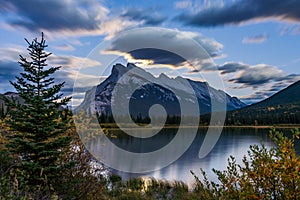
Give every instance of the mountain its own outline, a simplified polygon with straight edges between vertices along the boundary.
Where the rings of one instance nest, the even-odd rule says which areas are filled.
[[[268,98],[260,102],[250,105],[238,110],[232,111],[227,113],[227,124],[254,124],[258,125],[281,124],[300,124],[300,81],[295,82],[295,83],[280,91]]]
[[[285,107],[291,105],[300,105],[300,81],[297,81],[286,88],[280,91],[268,98],[262,101],[251,105],[246,108],[263,108],[272,106],[276,106]]]
[[[7,107],[3,99],[5,97],[11,100],[12,99],[14,99],[17,103],[21,104],[25,104],[25,102],[23,98],[21,98],[19,94],[15,92],[7,92],[3,94],[0,94],[0,118],[5,117],[5,116],[7,113]],[[61,110],[66,109],[62,106],[58,108]]]
[[[14,98],[16,101],[17,102],[22,103],[20,104],[24,103],[24,100],[21,98],[20,97],[17,93],[13,92],[7,92],[3,94],[0,94],[0,117],[4,117],[4,115],[5,115],[7,111],[7,107],[4,102],[3,98],[5,97],[9,99],[10,99]]]
[[[140,116],[144,117],[148,116],[149,108],[156,103],[162,105],[170,116],[175,116],[180,115],[180,104],[184,103],[192,106],[198,101],[201,115],[212,111],[212,101],[216,106],[213,111],[225,110],[221,105],[226,105],[226,110],[232,110],[247,106],[236,97],[232,97],[223,91],[214,89],[205,82],[201,82],[183,78],[179,76],[175,78],[171,78],[164,74],[160,74],[157,78],[150,73],[130,63],[128,63],[126,67],[121,64],[115,64],[112,68],[111,74],[103,82],[86,92],[84,100],[78,107],[76,110],[84,109],[87,112],[96,112],[100,115],[111,115],[112,111],[111,108],[114,104],[112,97],[114,89],[116,89],[123,94],[118,96],[118,109],[126,108],[127,103],[122,103],[129,100],[130,104],[129,105],[130,114],[134,117]]]

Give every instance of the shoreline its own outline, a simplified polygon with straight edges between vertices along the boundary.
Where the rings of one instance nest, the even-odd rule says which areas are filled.
[[[205,125],[193,126],[185,125],[180,127],[183,128],[196,128],[194,127],[203,128],[210,128],[208,127],[215,128],[244,128],[263,129],[271,129],[275,128],[286,129],[300,128],[300,124],[279,124],[277,125],[256,125],[258,126],[250,125],[226,125],[222,126],[218,125]],[[116,124],[101,124],[100,126],[105,129],[119,129]],[[179,126],[180,125],[167,124],[163,127],[166,128],[178,128]],[[138,124],[141,126],[137,128],[140,129],[149,128],[151,127],[148,127],[144,124]],[[129,129],[134,128],[136,127],[130,127],[130,124],[128,127],[124,127],[124,129]],[[156,127],[154,126],[150,128],[162,128],[160,127]]]

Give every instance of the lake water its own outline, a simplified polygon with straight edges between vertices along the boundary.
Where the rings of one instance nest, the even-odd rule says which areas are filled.
[[[191,170],[201,177],[200,172],[200,167],[206,172],[209,179],[216,181],[217,179],[216,175],[212,172],[212,168],[220,170],[226,169],[227,164],[227,160],[231,155],[235,157],[238,163],[240,163],[244,155],[246,155],[250,145],[253,144],[261,144],[262,141],[268,148],[274,145],[269,136],[270,129],[240,128],[224,128],[216,144],[210,153],[205,157],[201,159],[198,156],[199,150],[203,142],[206,132],[206,128],[199,128],[196,136],[193,142],[187,150],[183,154],[181,157],[171,164],[159,170],[141,174],[127,173],[115,170],[111,170],[123,177],[123,179],[128,179],[131,177],[136,177],[140,176],[147,177],[153,177],[159,179],[163,179],[171,181],[174,180],[179,180],[184,182],[191,186],[194,181],[194,178],[189,171]],[[138,153],[141,152],[146,152],[161,148],[169,142],[175,137],[177,130],[176,128],[165,128],[161,133],[149,138],[139,138],[123,135],[118,132],[116,138],[112,138],[111,141],[118,146],[129,151]],[[99,141],[96,139],[89,144],[95,147],[95,146],[99,145]],[[284,132],[290,132],[289,130],[285,129]],[[186,130],[188,135],[188,127]]]

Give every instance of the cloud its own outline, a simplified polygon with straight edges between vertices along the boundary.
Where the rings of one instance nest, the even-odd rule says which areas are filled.
[[[127,10],[121,15],[121,16],[129,19],[135,21],[142,21],[143,24],[147,25],[151,25],[153,26],[162,24],[167,18],[168,17],[163,16],[152,10],[147,10],[139,8],[131,8]]]
[[[191,7],[193,5],[192,1],[186,0],[182,1],[178,1],[174,3],[174,8],[177,9],[185,9]]]
[[[265,99],[276,93],[276,92],[280,90],[275,91],[271,91],[267,89],[262,89],[264,90],[254,92],[253,94],[248,95],[240,97],[241,100],[246,103],[249,104],[255,103]]]
[[[177,66],[185,62],[185,59],[176,54],[173,53],[168,51],[157,49],[150,48],[146,48],[144,49],[140,49],[129,52],[130,55],[136,60],[142,60],[146,58],[147,59],[152,61],[152,64],[169,64]]]
[[[6,47],[1,47],[0,50],[0,60],[2,61],[6,60],[4,61],[13,61],[17,62],[19,59],[19,55],[24,54],[22,53],[26,51],[26,48],[22,46],[18,46],[14,45],[16,46]]]
[[[62,44],[64,45],[59,45],[54,47],[54,49],[60,50],[63,51],[74,51],[75,49],[72,45],[68,44]]]
[[[232,74],[233,76],[226,81],[240,85],[236,88],[242,88],[251,87],[255,89],[269,83],[276,83],[279,89],[279,84],[289,84],[300,80],[300,75],[296,74],[288,74],[276,67],[264,64],[252,65],[236,62],[238,63],[232,62],[228,62],[218,67],[222,75]]]
[[[257,35],[250,37],[245,37],[242,41],[242,43],[246,44],[253,43],[263,43],[268,39],[268,35],[264,33],[264,34]]]
[[[55,79],[55,83],[58,83],[65,82],[65,84],[61,91],[65,96],[70,95],[73,93],[74,86],[75,80],[76,82],[75,88],[76,94],[79,92],[85,92],[92,87],[97,85],[107,77],[104,77],[93,75],[79,73],[75,70],[62,68],[53,74],[53,76]],[[9,81],[16,81],[15,77],[18,76],[20,77],[20,73],[23,72],[22,68],[19,66],[17,62],[0,61],[0,93],[3,93],[9,91],[13,91],[15,90],[11,84],[10,85]]]
[[[87,1],[85,4],[84,1],[70,1],[52,0],[40,1],[38,0],[26,1],[11,0],[2,2],[6,7],[11,8],[10,11],[13,12],[21,18],[10,20],[9,23],[14,26],[20,26],[32,30],[38,30],[43,29],[52,30],[69,29],[71,30],[86,29],[90,30],[98,28],[100,21],[107,15],[108,11],[106,8],[98,4],[93,1]]]
[[[284,81],[286,81],[281,84],[290,84],[300,80],[300,74],[290,74],[282,80]],[[287,86],[288,85],[283,85],[283,87]]]
[[[300,24],[298,23],[296,24],[287,24],[281,25],[280,30],[280,35],[282,36],[286,34],[295,35],[299,34],[300,30]]]
[[[5,84],[9,85],[9,81],[14,80],[15,80],[15,77],[21,72],[21,68],[18,64],[17,62],[9,61],[4,61],[0,60],[0,82],[1,84]]]
[[[299,80],[300,80],[300,74],[289,74],[285,72],[274,66],[263,64],[251,65],[240,62],[227,62],[222,65],[218,66],[221,75],[227,76],[223,79],[230,83],[229,85],[231,89],[243,89],[247,88],[253,91],[248,94],[250,95],[241,96],[239,97],[244,103],[251,104],[267,98],[291,84]]]
[[[155,64],[170,64],[171,67],[177,67],[188,66],[186,60],[188,61],[192,60],[195,68],[209,70],[207,69],[215,67],[210,58],[218,58],[223,47],[222,44],[213,39],[204,37],[204,36],[198,33],[190,32],[186,32],[168,29],[159,29],[148,28],[128,34],[118,35],[105,53],[122,56],[129,62],[140,63],[144,65]],[[185,58],[183,58],[179,55],[175,55],[182,51],[181,55],[189,55]],[[163,44],[164,44],[164,51],[156,47]],[[200,48],[195,49],[196,44]],[[202,53],[200,58],[198,53]],[[202,47],[203,51],[199,52]]]
[[[25,1],[11,0],[2,2],[0,12],[6,16],[11,16],[4,18],[9,26],[16,28],[21,28],[31,32],[41,32],[41,31],[53,33],[54,31],[56,37],[63,35],[73,36],[82,35],[100,35],[105,34],[110,36],[123,29],[135,23],[133,23],[127,20],[116,17],[109,16],[110,10],[95,0],[89,0],[85,1],[81,0],[77,1],[61,0],[46,0],[42,1],[38,0]]]
[[[51,54],[48,58],[48,63],[51,67],[51,65],[57,66],[61,66],[64,68],[76,69],[83,68],[87,68],[92,67],[99,66],[102,64],[101,63],[95,60],[93,60],[89,58],[74,56],[66,55],[61,55]],[[26,59],[28,56],[28,52],[27,52],[25,47],[21,46],[13,46],[11,47],[6,47],[0,48],[0,62],[15,63],[18,65],[19,57],[19,55],[23,55]]]
[[[49,56],[47,62],[49,66],[62,66],[62,68],[55,73],[54,76],[56,83],[66,81],[65,86],[62,91],[64,94],[69,95],[73,91],[74,81],[76,80],[77,86],[76,90],[84,89],[89,88],[98,84],[102,79],[98,76],[80,73],[76,73],[79,69],[93,67],[102,65],[97,61],[82,57],[71,56],[63,55],[57,55],[53,54]],[[0,93],[14,90],[14,88],[10,85],[9,81],[16,81],[15,77],[20,75],[23,70],[18,63],[19,59],[19,55],[24,55],[22,56],[27,57],[27,53],[23,47],[15,46],[13,47],[0,48]]]
[[[0,84],[2,87],[0,92],[7,91],[9,91],[6,89],[12,90],[13,88],[10,84],[9,82],[12,81],[16,81],[16,76],[20,77],[20,73],[23,72],[23,68],[21,67],[17,61],[1,60],[0,61]],[[70,70],[68,71],[63,69],[61,70],[60,70],[55,73],[55,77],[56,81],[63,82],[61,81],[66,81],[66,85],[69,87],[73,87],[74,80],[76,77],[77,76],[72,76],[72,71]],[[75,73],[74,71],[73,74]]]
[[[16,76],[20,77],[20,73],[24,71],[23,70],[22,67],[20,67],[17,61],[10,61],[6,60],[4,61],[0,61],[0,87],[1,85],[0,93],[6,92],[9,91],[14,91],[13,87],[10,83],[10,81],[16,81]],[[59,71],[55,73],[55,78],[56,82],[61,82],[65,81],[66,83],[66,87],[73,87],[74,80],[75,76],[72,76],[72,71],[60,70]]]
[[[101,23],[101,27],[99,30],[91,31],[86,32],[85,34],[89,36],[94,35],[102,35],[106,34],[108,36],[104,39],[110,39],[114,37],[117,33],[129,27],[134,27],[140,24],[139,22],[130,21],[125,19],[121,17],[116,17],[114,18],[109,19],[111,20],[103,21],[105,22]]]
[[[233,77],[235,78],[230,79],[229,82],[241,84],[245,87],[251,87],[255,88],[262,85],[270,82],[273,81],[283,80],[287,75],[286,73],[279,69],[275,67],[263,64],[259,64],[259,65],[250,66],[239,72]]]
[[[196,13],[192,13],[188,14],[184,13],[176,17],[176,19],[183,22],[187,25],[198,26],[219,26],[231,24],[232,25],[238,25],[246,22],[253,21],[261,21],[270,20],[290,22],[300,22],[300,1],[294,0],[279,1],[277,0],[241,0],[222,6],[212,6],[201,10]]]
[[[64,55],[57,55],[53,54],[48,58],[49,64],[49,65],[60,66],[61,66],[64,68],[77,69],[84,68],[88,68],[98,66],[102,65],[101,64],[101,63],[95,60],[88,58],[74,56]]]
[[[227,62],[228,63],[224,63],[224,64],[219,66],[218,68],[221,72],[221,74],[225,74],[232,73],[243,70],[248,69],[249,69],[249,65],[243,63]]]
[[[299,80],[300,80],[300,76],[298,74],[298,78],[292,81],[290,76],[286,77],[285,81],[280,81],[268,84],[264,86],[264,89],[259,88],[261,89],[257,91],[256,91],[252,94],[240,97],[240,99],[249,104],[253,103],[258,102],[267,98],[273,95],[278,92],[287,87],[293,83]]]
[[[82,92],[86,91],[92,87],[98,85],[102,80],[103,82],[104,77],[93,75],[81,73],[75,70],[69,70],[71,69],[65,70],[66,69],[61,69],[55,73],[55,79],[57,82],[61,82],[65,81],[66,83],[64,88],[63,91],[72,92],[73,92],[73,88],[75,87],[76,92]]]
[[[79,73],[78,73],[74,71],[72,73],[68,73],[68,77],[70,82],[66,84],[66,85],[62,90],[65,94],[66,95],[72,95],[73,100],[73,105],[76,106],[80,104],[84,99],[86,92],[92,88],[92,87],[96,86],[107,78],[106,76],[100,76],[87,74]],[[61,78],[65,77],[65,75],[61,74]]]

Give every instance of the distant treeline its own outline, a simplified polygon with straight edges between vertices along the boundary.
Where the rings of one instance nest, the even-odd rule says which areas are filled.
[[[255,126],[260,125],[288,124],[300,124],[300,109],[295,106],[288,107],[277,109],[271,107],[263,109],[243,109],[232,111],[227,112],[225,120],[223,125],[251,125]],[[100,114],[102,115],[98,115],[98,119],[100,123],[115,123],[113,115]],[[149,117],[143,117],[140,115],[136,116],[130,116],[135,123],[148,124],[152,121]],[[200,115],[199,125],[205,126],[210,125],[211,118],[211,114]],[[167,115],[166,124],[180,124],[181,120],[181,116],[171,116]],[[220,122],[215,122],[214,126],[222,124],[221,120]],[[126,122],[125,116],[124,118],[123,122]],[[159,120],[158,118],[154,120]]]
[[[110,114],[108,114],[102,113],[100,116],[97,112],[97,116],[99,123],[115,123],[114,117]],[[131,120],[138,124],[147,124],[151,123],[151,121],[150,117],[144,117],[141,115],[139,115],[135,116],[131,115]],[[180,124],[181,119],[180,116],[171,115],[173,116],[168,115],[166,119],[166,124]],[[120,118],[122,122],[129,122],[129,118],[128,120],[127,117],[123,116],[118,116],[119,120]],[[157,119],[159,118],[153,120],[159,121],[157,120],[164,120],[162,119]]]
[[[300,107],[293,105],[289,105],[291,106],[287,106],[281,107],[279,106],[275,108],[273,107],[262,108],[250,109],[246,108],[227,112],[225,120],[223,125],[262,125],[285,124],[300,124]],[[115,123],[114,117],[110,114],[101,113],[101,115],[97,114],[98,119],[99,123]],[[131,118],[135,123],[142,124],[147,124],[151,123],[151,119],[148,117],[143,117],[141,114],[136,116],[131,116]],[[181,117],[176,115],[168,115],[166,119],[166,124],[180,124],[181,120]],[[211,118],[211,114],[200,115],[199,125],[210,125]],[[4,118],[9,108],[5,107],[4,103],[0,103],[0,118]],[[122,121],[126,122],[126,117],[123,117]],[[222,122],[217,122],[217,124],[222,124]],[[161,120],[159,119],[153,119],[156,120]]]
[[[247,109],[247,108],[239,110],[228,112],[227,115],[226,119],[225,124],[230,125],[261,125],[284,124],[300,124],[300,110],[298,106],[294,105],[287,105],[289,106],[279,107],[281,106],[275,107],[267,107],[263,108]]]

